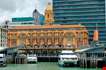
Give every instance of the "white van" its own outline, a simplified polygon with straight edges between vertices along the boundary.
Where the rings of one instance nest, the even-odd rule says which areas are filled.
[[[6,66],[6,59],[5,54],[0,54],[0,66]]]
[[[63,66],[69,64],[67,65],[72,64],[77,65],[78,59],[77,55],[72,51],[70,50],[64,50],[60,53],[58,62],[60,66]]]

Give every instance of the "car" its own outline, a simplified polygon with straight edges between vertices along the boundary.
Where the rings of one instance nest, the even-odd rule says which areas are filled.
[[[37,63],[37,58],[36,54],[28,54],[27,57],[27,62],[30,63]]]
[[[70,50],[61,50],[63,51],[59,54],[59,58],[58,63],[60,66],[71,65],[77,65],[78,59],[77,55],[72,51]]]
[[[6,63],[6,59],[5,54],[1,54],[0,52],[0,66],[6,66],[7,64]]]

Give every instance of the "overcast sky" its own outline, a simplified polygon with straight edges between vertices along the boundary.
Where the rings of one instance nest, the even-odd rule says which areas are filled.
[[[43,14],[44,12],[44,10],[47,4],[47,2],[51,2],[51,0],[0,0],[0,22],[6,20],[4,19],[8,19],[12,17],[25,17],[32,16],[32,13],[35,8],[37,8],[39,12]]]

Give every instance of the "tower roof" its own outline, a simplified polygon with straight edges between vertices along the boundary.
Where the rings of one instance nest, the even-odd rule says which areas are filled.
[[[47,5],[46,10],[52,10],[53,8],[52,9],[52,4],[49,2]]]
[[[38,12],[36,8],[33,12]]]
[[[35,13],[39,13],[37,9],[34,9],[33,14]]]

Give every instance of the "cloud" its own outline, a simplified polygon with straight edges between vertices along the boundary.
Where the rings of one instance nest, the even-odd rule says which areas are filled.
[[[0,18],[2,18],[4,16],[11,18],[14,17],[19,17],[32,16],[32,13],[35,8],[38,9],[39,12],[43,14],[44,12],[44,10],[48,1],[52,1],[50,0],[0,0]]]
[[[16,10],[15,0],[4,0],[0,1],[0,10],[5,11],[11,11],[9,12],[14,11]]]

